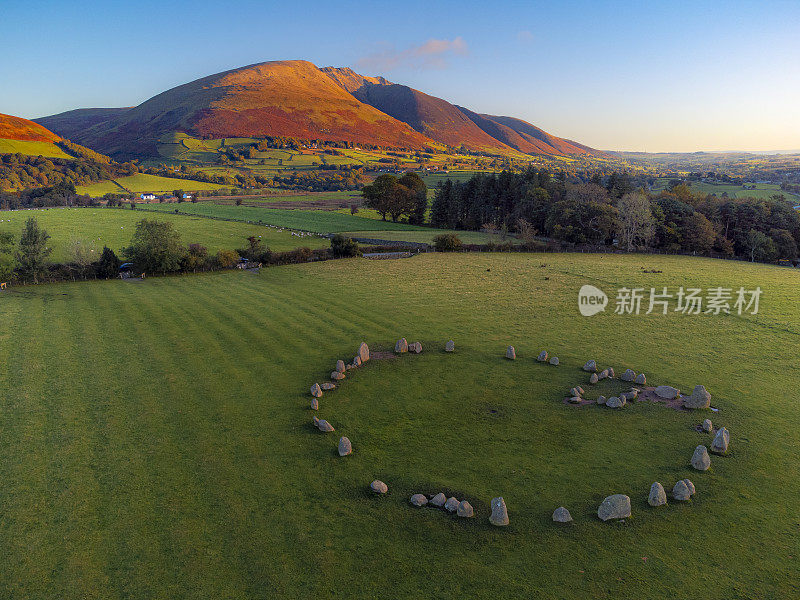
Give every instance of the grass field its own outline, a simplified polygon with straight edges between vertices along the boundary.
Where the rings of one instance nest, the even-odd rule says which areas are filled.
[[[74,157],[65,152],[58,146],[50,142],[21,140],[0,139],[0,153],[18,153],[26,155],[36,156],[40,155],[47,158],[56,158],[73,159]]]
[[[0,596],[11,598],[319,598],[434,597],[587,599],[736,598],[791,599],[800,596],[798,544],[800,533],[800,414],[797,410],[799,315],[795,307],[800,285],[795,271],[767,266],[674,257],[589,255],[430,255],[395,261],[344,260],[237,273],[15,288],[0,295],[0,493]],[[764,292],[758,316],[578,316],[575,296],[585,282],[612,292],[619,286],[761,286]],[[720,412],[694,415],[640,402],[620,411],[562,404],[567,387],[587,381],[579,365],[589,358],[687,389],[703,382]],[[423,342],[422,355],[371,361],[322,398],[319,414],[338,429],[327,436],[310,428],[308,385],[325,379],[337,358],[349,359],[362,339],[375,349],[390,348],[400,335]],[[732,432],[730,457],[714,457],[710,472],[696,473],[687,464],[695,446],[711,439],[693,429],[706,415]],[[433,509],[408,506],[410,493],[443,491],[471,500],[477,518],[460,520]],[[698,490],[693,502],[652,509],[645,502],[652,480],[668,486],[689,476]],[[599,522],[594,513],[604,495],[624,492],[632,497],[633,517],[624,524]],[[512,524],[501,530],[487,524],[489,499],[504,495]],[[559,504],[570,508],[575,525],[557,528],[549,517]],[[339,435],[351,437],[355,454],[342,459],[334,452]],[[533,360],[542,348],[561,357],[561,367],[548,367]],[[377,477],[389,485],[387,497],[372,498],[366,487]],[[508,343],[517,345],[517,361],[502,359]],[[456,354],[440,351],[447,339],[456,340]]]
[[[94,197],[99,197],[107,193],[124,193],[126,189],[133,193],[152,192],[170,192],[177,189],[182,189],[186,191],[201,191],[223,189],[223,185],[190,180],[164,177],[142,173],[138,173],[133,175],[119,178],[113,181],[103,181],[85,186],[75,186],[78,194],[88,194]],[[119,184],[115,186],[114,181]]]
[[[18,240],[25,221],[31,216],[35,216],[41,226],[52,236],[49,245],[54,249],[50,259],[55,262],[67,260],[72,241],[77,240],[89,245],[99,255],[105,244],[118,253],[130,243],[137,222],[142,219],[156,219],[171,221],[179,233],[184,244],[201,243],[211,252],[223,249],[234,249],[246,246],[246,238],[251,235],[261,236],[264,244],[275,251],[291,250],[299,246],[315,248],[329,247],[330,242],[326,239],[315,237],[306,237],[301,240],[287,232],[280,232],[267,227],[237,222],[219,221],[196,217],[138,210],[97,208],[52,209],[9,211],[0,212],[0,232],[13,232]]]
[[[775,195],[783,194],[784,196],[796,198],[796,196],[787,193],[781,190],[779,185],[766,183],[748,183],[747,186],[755,186],[756,189],[745,189],[741,185],[725,184],[715,184],[695,181],[693,182],[688,182],[691,190],[695,195],[715,195],[720,197],[724,194],[731,198],[745,198],[749,197],[767,199]],[[670,178],[659,178],[653,186],[653,191],[660,191],[667,188],[669,184]]]

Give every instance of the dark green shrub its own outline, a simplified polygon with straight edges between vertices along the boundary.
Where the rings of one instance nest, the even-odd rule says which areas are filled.
[[[463,248],[463,243],[457,234],[440,234],[433,238],[433,244],[436,250],[440,252],[452,252],[459,251]]]

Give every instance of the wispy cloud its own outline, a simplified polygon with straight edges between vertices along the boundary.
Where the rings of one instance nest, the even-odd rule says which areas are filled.
[[[517,38],[520,43],[524,44],[528,44],[533,42],[534,38],[533,34],[528,30],[522,30],[517,33]]]
[[[461,37],[457,37],[452,40],[431,39],[420,45],[411,47],[400,51],[393,47],[389,47],[383,50],[375,52],[363,57],[356,62],[356,66],[360,69],[367,69],[380,72],[389,71],[400,68],[425,69],[443,69],[449,67],[449,59],[455,56],[463,56],[468,54],[468,45]]]

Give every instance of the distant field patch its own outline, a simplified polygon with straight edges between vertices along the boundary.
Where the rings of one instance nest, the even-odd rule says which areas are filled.
[[[0,153],[18,153],[33,156],[41,156],[49,158],[54,158],[72,159],[76,158],[68,154],[56,145],[50,142],[0,139]]]
[[[206,191],[222,189],[226,187],[221,185],[184,179],[170,178],[140,173],[112,180],[119,184],[117,187],[112,181],[104,181],[89,185],[76,187],[79,194],[88,194],[94,197],[98,197],[110,192],[117,193],[125,192],[119,186],[134,193],[153,192],[166,192],[181,189],[188,191]]]

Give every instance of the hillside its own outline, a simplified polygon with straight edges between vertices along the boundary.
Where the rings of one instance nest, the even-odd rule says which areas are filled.
[[[59,132],[61,136],[70,139],[78,139],[88,130],[95,126],[106,122],[127,112],[131,108],[88,108],[74,110],[36,119],[36,123],[48,128]]]
[[[308,61],[275,61],[252,65],[209,76],[166,91],[129,110],[121,112],[83,132],[75,132],[73,136],[76,141],[118,157],[137,155],[156,155],[156,141],[167,132],[183,132],[202,138],[286,136],[296,138],[365,143],[421,149],[430,142],[410,127],[357,100]],[[53,122],[50,117],[41,122]]]
[[[0,139],[24,141],[43,142],[53,143],[60,140],[61,138],[43,126],[32,121],[19,117],[0,113]]]
[[[348,69],[340,69],[329,67],[322,70],[359,100],[409,125],[417,131],[434,140],[453,147],[465,146],[468,150],[505,153],[513,149],[484,132],[455,106],[444,100],[424,93],[410,87],[389,82],[383,78],[374,78],[361,76]]]

